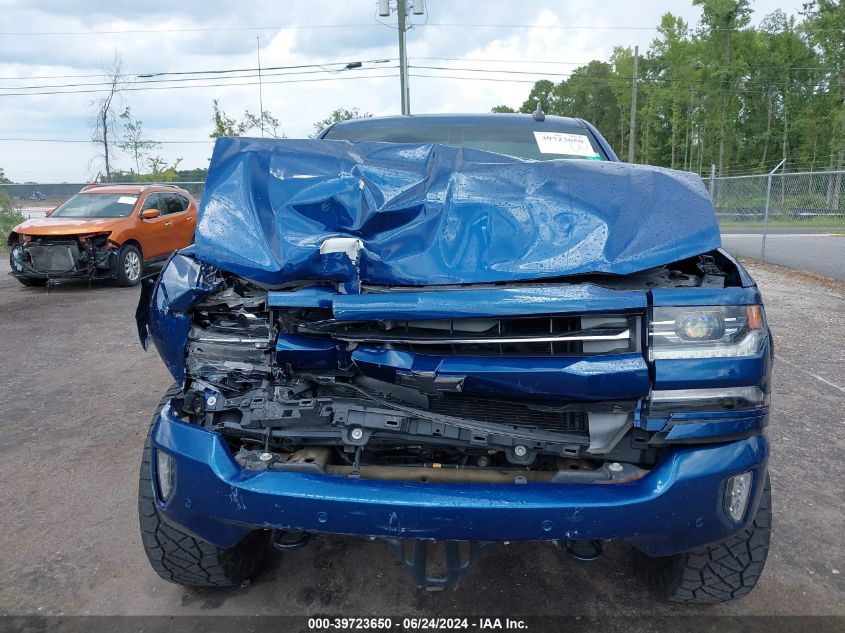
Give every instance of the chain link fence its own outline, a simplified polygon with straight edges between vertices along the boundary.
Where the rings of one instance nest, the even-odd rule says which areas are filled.
[[[845,172],[778,173],[770,175],[725,177],[703,180],[711,193],[721,228],[724,247],[736,255],[765,261],[845,281]],[[86,183],[32,184],[0,185],[0,248],[5,247],[5,237],[15,225],[27,218],[41,216],[84,187]],[[172,184],[185,188],[199,201],[204,187],[203,182],[178,182]]]
[[[704,180],[710,191],[720,224],[724,248],[736,255],[756,259],[845,281],[845,172],[827,172],[781,173],[766,175],[726,177]]]

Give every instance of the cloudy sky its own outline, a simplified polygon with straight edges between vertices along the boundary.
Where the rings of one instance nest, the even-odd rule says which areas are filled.
[[[339,106],[354,106],[377,115],[399,114],[396,17],[378,18],[376,0],[241,1],[207,0],[118,0],[89,2],[56,0],[0,0],[0,166],[13,181],[74,182],[92,178],[102,166],[90,142],[93,100],[103,80],[99,67],[119,53],[131,88],[121,95],[121,107],[130,106],[134,118],[141,120],[149,138],[167,142],[157,152],[169,161],[182,158],[181,168],[205,167],[211,152],[212,99],[218,99],[225,113],[239,118],[245,109],[258,112],[259,91],[254,72],[258,42],[262,68],[287,67],[263,72],[263,106],[281,121],[281,130],[291,138],[312,134],[314,124]],[[414,28],[407,34],[412,113],[447,112],[486,112],[496,104],[520,105],[535,80],[554,73],[560,77],[592,59],[607,59],[615,45],[647,47],[662,14],[670,10],[696,25],[700,11],[684,0],[428,0],[425,16],[413,16]],[[803,0],[756,0],[754,22],[778,7],[795,15]],[[245,72],[137,78],[142,74],[232,70]],[[346,62],[364,61],[362,69],[338,71]],[[117,153],[117,167],[129,169],[130,157]],[[537,74],[478,72],[505,69]],[[30,94],[71,91],[75,94]]]

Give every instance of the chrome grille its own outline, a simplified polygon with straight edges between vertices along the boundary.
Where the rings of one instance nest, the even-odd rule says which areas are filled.
[[[629,352],[638,350],[639,330],[639,318],[632,315],[604,315],[574,316],[549,315],[537,317],[441,319],[402,321],[358,321],[354,322],[326,321],[298,325],[298,332],[313,334],[328,334],[336,340],[370,346],[440,355],[546,356],[571,355],[591,355]]]

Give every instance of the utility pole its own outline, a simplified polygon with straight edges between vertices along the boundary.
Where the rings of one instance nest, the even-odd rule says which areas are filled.
[[[401,111],[402,115],[410,115],[410,100],[407,57],[406,52],[406,32],[408,28],[408,8],[409,4],[413,14],[418,15],[425,14],[425,0],[395,0],[395,4],[389,0],[379,0],[378,7],[378,15],[382,17],[388,17],[392,10],[396,10],[398,23],[400,81]]]
[[[638,46],[634,46],[632,86],[632,96],[630,120],[629,142],[628,149],[628,162],[633,164],[635,150],[636,128],[637,98],[638,61]]]
[[[257,49],[257,61],[259,85],[259,120],[261,132],[261,136],[265,137],[264,122],[264,117],[262,87],[260,52],[260,40],[258,35],[256,35]]]
[[[406,13],[405,0],[397,0],[398,31],[399,43],[400,88],[401,92],[401,113],[409,116],[410,112],[407,57],[406,56]]]

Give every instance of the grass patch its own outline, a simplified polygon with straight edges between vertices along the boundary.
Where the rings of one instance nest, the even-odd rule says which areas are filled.
[[[19,209],[15,208],[11,198],[0,188],[0,252],[4,252],[8,250],[7,241],[7,237],[11,230],[26,219]]]
[[[801,228],[828,229],[832,232],[845,232],[845,218],[815,217],[806,219],[786,218],[770,218],[768,222],[768,227],[781,228]],[[762,218],[746,221],[723,219],[719,219],[719,223],[720,227],[728,227],[732,228],[741,227],[753,228],[762,230],[763,222]]]

